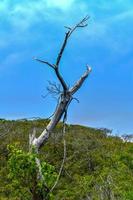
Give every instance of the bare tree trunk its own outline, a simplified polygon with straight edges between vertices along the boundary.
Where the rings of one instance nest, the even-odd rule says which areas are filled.
[[[74,98],[73,97],[73,96],[82,85],[90,73],[91,72],[91,68],[87,66],[87,68],[85,72],[80,78],[74,85],[74,86],[69,89],[69,88],[61,74],[59,69],[59,65],[66,46],[68,40],[72,33],[78,28],[87,26],[86,21],[87,21],[89,17],[85,17],[77,24],[73,27],[72,28],[68,27],[64,27],[68,29],[68,30],[65,35],[65,37],[62,45],[56,60],[55,64],[52,64],[46,61],[45,61],[35,58],[34,59],[42,63],[46,64],[54,70],[56,76],[62,87],[62,92],[61,90],[60,94],[58,90],[59,96],[59,102],[56,107],[56,109],[52,118],[47,126],[43,131],[38,138],[35,137],[35,133],[32,135],[31,135],[29,139],[30,147],[34,146],[34,147],[37,153],[40,148],[48,139],[53,130],[61,119],[64,114],[65,116],[69,105]],[[41,166],[39,163],[41,162],[38,160],[36,160],[36,163],[38,167],[38,171],[41,179],[43,178],[43,176],[41,172]],[[35,190],[33,193],[33,200],[42,200],[42,197],[38,196],[38,195]],[[57,87],[55,84],[55,88],[57,89]]]
[[[83,83],[88,76],[91,71],[91,68],[89,67],[88,66],[86,71],[76,83],[71,89],[64,92],[66,93],[61,94],[60,99],[61,99],[58,105],[52,118],[47,126],[38,138],[34,138],[33,142],[32,140],[32,145],[34,145],[37,151],[38,151],[42,144],[43,145],[45,141],[46,142],[50,135],[50,134],[56,126],[57,124],[60,120],[63,114],[67,111],[67,109],[73,98],[73,94],[75,94],[77,90],[81,87]]]
[[[33,141],[33,143],[37,148],[38,150],[44,142],[46,142],[49,137],[50,134],[56,126],[58,122],[59,122],[67,107],[71,101],[72,100],[71,95],[68,94],[68,95],[61,97],[61,99],[58,105],[57,106],[56,110],[52,118],[47,126],[39,137]]]

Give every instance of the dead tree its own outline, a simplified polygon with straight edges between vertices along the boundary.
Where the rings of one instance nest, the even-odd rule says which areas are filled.
[[[68,30],[67,31],[65,34],[64,40],[57,57],[55,64],[52,64],[46,61],[36,58],[34,58],[35,60],[47,65],[53,70],[61,86],[61,88],[55,84],[51,83],[50,82],[50,87],[48,88],[49,92],[54,93],[58,93],[59,97],[59,99],[54,113],[50,121],[39,137],[36,137],[34,133],[31,137],[30,135],[30,145],[34,146],[34,147],[37,153],[38,151],[42,145],[44,145],[50,136],[53,130],[61,119],[63,116],[64,120],[65,120],[67,113],[68,106],[69,106],[71,102],[74,98],[73,95],[77,92],[84,82],[90,73],[92,68],[87,65],[86,67],[86,71],[84,73],[74,85],[70,88],[68,86],[65,81],[63,76],[61,75],[60,68],[60,62],[61,60],[68,41],[73,32],[79,28],[83,28],[87,26],[87,20],[90,18],[87,16],[84,18],[78,23],[75,26],[71,27],[64,27]],[[40,167],[40,163],[38,159],[37,162],[37,163],[40,174],[40,177],[42,177]]]
[[[88,76],[91,71],[91,67],[87,66],[89,65],[86,66],[87,68],[85,72],[75,84],[69,89],[69,88],[61,74],[59,66],[65,49],[68,41],[70,37],[72,34],[76,29],[86,27],[88,24],[85,22],[87,21],[89,17],[87,16],[84,18],[77,24],[73,27],[64,27],[68,29],[69,30],[65,33],[65,37],[62,45],[56,60],[55,64],[52,64],[46,61],[37,58],[33,58],[36,60],[42,63],[47,65],[54,70],[56,76],[60,83],[62,87],[62,92],[60,92],[59,101],[57,105],[53,116],[49,123],[38,138],[34,137],[32,137],[32,139],[30,142],[35,148],[38,151],[40,148],[48,139],[53,130],[62,117],[62,116],[66,114],[68,107],[71,102],[73,98],[73,95],[77,92],[84,82]]]

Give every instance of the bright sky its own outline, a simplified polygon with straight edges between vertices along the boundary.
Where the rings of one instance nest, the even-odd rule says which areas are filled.
[[[104,0],[28,0],[18,1],[20,0],[1,0],[0,3],[0,91],[0,117],[9,119],[37,117],[48,117],[55,109],[56,101],[49,96],[44,100],[41,96],[47,94],[46,87],[49,80],[57,81],[52,70],[48,67],[33,60],[32,57],[35,56],[51,62],[55,61],[57,55],[64,36],[65,30],[64,25],[72,25],[76,23],[89,13],[91,18],[87,27],[74,32],[69,42],[61,63],[61,71],[70,87],[80,76],[84,72],[86,63],[92,66],[93,71],[85,83],[76,96],[80,100],[79,104],[73,101],[69,109],[68,122],[86,125],[96,127],[104,127],[113,129],[116,134],[133,133],[133,41],[133,0],[112,0],[110,1]]]

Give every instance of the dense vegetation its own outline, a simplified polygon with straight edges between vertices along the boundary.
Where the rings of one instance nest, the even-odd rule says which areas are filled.
[[[128,142],[124,142],[118,137],[111,136],[110,131],[106,129],[97,129],[85,127],[77,125],[67,125],[65,138],[67,145],[67,158],[59,181],[52,195],[51,199],[60,200],[133,200],[133,143]],[[30,168],[30,164],[26,166],[21,162],[21,175],[24,176],[22,188],[17,188],[13,180],[11,172],[14,157],[10,158],[11,151],[16,152],[13,155],[19,154],[20,162],[24,158],[25,160],[31,158],[26,163],[34,161],[34,156],[27,153],[29,148],[28,144],[29,138],[29,133],[32,133],[34,128],[36,129],[36,134],[39,135],[49,120],[40,119],[32,120],[14,120],[10,121],[2,119],[0,121],[0,199],[5,200],[9,199],[14,200],[30,199],[30,195],[26,190],[31,181],[33,182],[34,177],[29,177],[27,171],[23,174],[23,169],[28,169],[34,172],[34,168]],[[60,123],[45,146],[41,148],[40,157],[44,165],[44,170],[48,169],[54,178],[58,172],[62,163],[63,155],[62,126],[62,123]],[[20,150],[15,150],[15,145]],[[51,183],[46,184],[51,187]],[[14,184],[14,183],[16,188],[14,191]]]

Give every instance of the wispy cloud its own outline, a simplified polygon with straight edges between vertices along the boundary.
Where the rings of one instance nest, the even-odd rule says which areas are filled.
[[[29,37],[32,38],[31,31],[32,33],[32,29],[34,26],[34,30],[37,30],[41,32],[40,28],[40,24],[43,24],[43,30],[48,28],[44,28],[49,25],[48,24],[52,23],[52,27],[56,26],[60,24],[63,26],[67,23],[71,23],[71,21],[78,19],[79,21],[79,16],[83,16],[87,7],[86,7],[85,3],[79,3],[74,0],[37,0],[39,1],[31,0],[29,1],[25,0],[21,1],[3,0],[4,1],[0,1],[0,25],[3,29],[0,29],[0,35],[1,39],[0,46],[3,48],[8,46],[14,42],[14,40],[19,42],[24,41],[25,37]],[[48,30],[46,30],[46,33],[48,33]],[[78,10],[79,12],[76,11]]]
[[[38,29],[39,24],[44,24],[44,30],[48,23],[52,23],[52,26],[56,25],[61,23],[61,27],[67,23],[71,23],[70,24],[74,22],[85,15],[89,13],[91,15],[91,19],[89,27],[88,36],[93,42],[96,41],[104,40],[105,44],[109,47],[115,50],[121,49],[121,42],[123,42],[124,37],[124,33],[120,32],[120,30],[117,30],[117,34],[119,34],[119,38],[115,38],[116,36],[115,26],[118,24],[119,26],[122,24],[126,30],[126,25],[123,25],[123,23],[128,21],[133,18],[133,9],[131,0],[124,1],[126,0],[106,1],[101,0],[100,2],[97,0],[96,1],[90,0],[89,2],[84,0],[41,0],[35,1],[36,0],[25,1],[27,0],[20,1],[4,0],[0,2],[0,14],[3,30],[0,30],[0,35],[2,39],[2,42],[0,42],[0,46],[3,47],[12,42],[13,38],[11,37],[12,33],[15,39],[19,38],[20,42],[24,38],[26,33],[31,33],[32,26],[34,26],[34,29]]]
[[[70,8],[74,2],[74,0],[55,0],[57,1],[53,0],[47,0],[45,1],[47,6],[47,7],[52,8],[58,8],[62,10],[65,10],[70,9]]]
[[[18,26],[20,30],[24,29],[25,30],[37,22],[42,21],[46,22],[47,20],[51,20],[57,22],[64,20],[66,17],[70,18],[74,18],[71,16],[79,16],[83,14],[85,15],[87,10],[86,3],[78,1],[72,0],[40,0],[36,1],[32,0],[28,1],[24,0],[19,2],[10,0],[5,0],[0,2],[0,15],[4,22],[8,23],[16,28]],[[77,12],[78,9],[78,14]]]
[[[19,2],[17,0],[16,2],[11,0],[4,0],[0,2],[0,13],[1,19],[6,20],[4,21],[11,24],[9,25],[17,26],[21,29],[26,29],[31,25],[37,22],[37,21],[44,20],[46,21],[52,19],[50,20],[56,21],[64,19],[71,14],[71,19],[74,16],[78,17],[84,14],[89,13],[96,21],[99,20],[99,15],[101,20],[107,21],[112,19],[119,20],[123,20],[128,18],[133,17],[133,8],[130,0],[125,1],[123,0],[109,1],[111,2],[105,1],[100,1],[100,3],[97,2],[99,1],[92,1],[92,0],[88,2],[84,0],[77,0],[79,1],[71,0],[40,0],[36,1],[32,0],[28,1],[24,0]],[[108,13],[105,12],[108,11]]]

